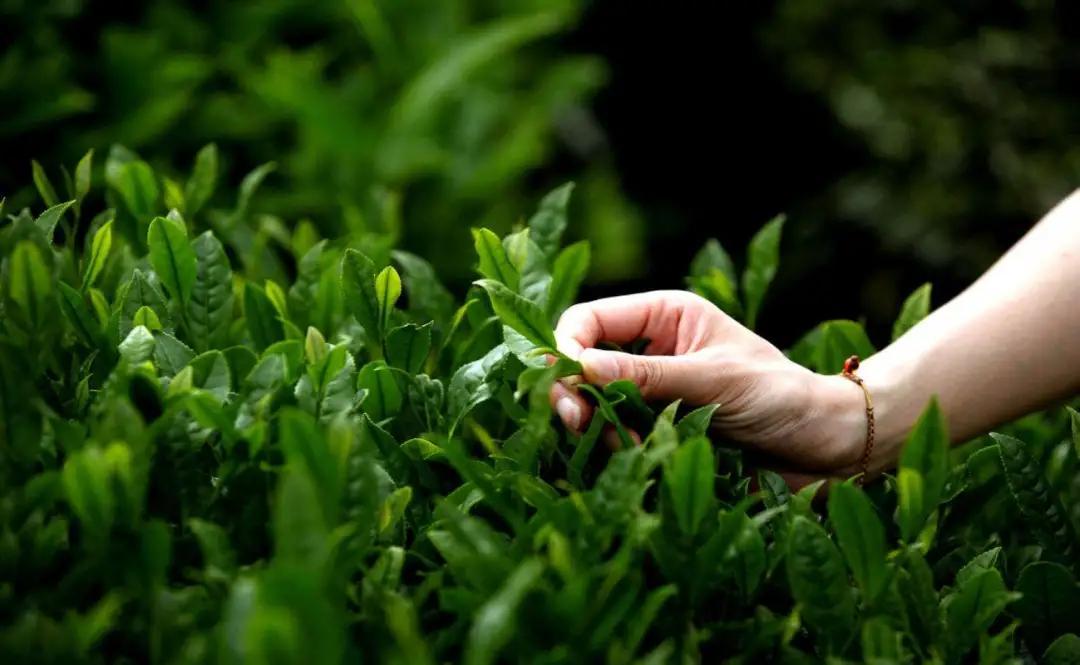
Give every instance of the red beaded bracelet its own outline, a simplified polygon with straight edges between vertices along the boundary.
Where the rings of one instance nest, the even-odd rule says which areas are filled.
[[[875,428],[874,409],[871,395],[863,380],[855,373],[859,367],[859,357],[854,355],[845,360],[841,375],[852,381],[862,389],[865,399],[867,423],[867,431],[865,447],[860,462],[860,474],[855,481],[858,486],[863,486],[868,472],[869,463],[874,444],[875,434]]]

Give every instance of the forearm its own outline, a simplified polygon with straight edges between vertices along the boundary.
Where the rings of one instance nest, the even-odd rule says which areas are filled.
[[[970,288],[931,315],[890,346],[865,361],[860,372],[875,397],[878,447],[874,466],[879,469],[893,465],[909,429],[932,396],[937,395],[955,441],[961,441],[1080,390],[1080,194],[1075,193],[1054,209]]]

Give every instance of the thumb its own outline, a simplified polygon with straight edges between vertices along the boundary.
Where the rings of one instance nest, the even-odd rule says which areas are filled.
[[[645,356],[590,348],[583,351],[579,359],[583,367],[585,380],[592,384],[603,385],[621,379],[627,379],[636,384],[645,399],[656,400],[690,399],[695,382],[693,366],[686,357],[672,356]]]

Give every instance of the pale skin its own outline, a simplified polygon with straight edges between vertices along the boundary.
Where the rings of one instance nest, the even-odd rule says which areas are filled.
[[[934,312],[892,344],[862,362],[858,371],[874,399],[877,440],[868,466],[871,477],[894,467],[907,434],[931,397],[937,395],[954,443],[967,440],[996,426],[1080,392],[1080,190],[1055,207],[968,289]],[[857,474],[866,439],[866,416],[863,392],[841,375],[816,374],[787,359],[775,346],[737,323],[705,299],[684,291],[655,291],[574,305],[560,318],[556,333],[561,351],[583,363],[585,381],[602,385],[619,378],[634,380],[646,399],[662,402],[680,399],[689,405],[719,404],[713,426],[722,435],[767,456],[792,484],[802,485],[818,478],[842,478]],[[551,401],[567,428],[580,431],[592,418],[592,408],[570,384],[553,387]],[[626,343],[638,339],[651,339],[645,355],[638,356],[595,348],[599,341]]]

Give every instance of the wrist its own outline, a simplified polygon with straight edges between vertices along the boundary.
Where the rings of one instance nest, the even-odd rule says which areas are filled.
[[[857,373],[870,396],[873,407],[872,416],[868,413],[866,395],[857,383],[839,374],[829,375],[815,375],[814,396],[806,433],[809,439],[829,463],[830,469],[842,476],[852,476],[862,472],[863,458],[869,441],[868,432],[869,418],[874,418],[874,442],[867,463],[867,476],[874,477],[894,467],[904,441],[918,413],[913,417],[905,415],[907,399],[902,391],[905,382],[900,373],[889,368],[876,356],[863,362]]]
[[[875,442],[868,466],[870,476],[876,476],[895,467],[904,443],[922,407],[908,389],[915,384],[907,374],[908,364],[895,365],[885,355],[878,353],[864,361],[857,373],[862,380],[872,399],[874,408]]]

